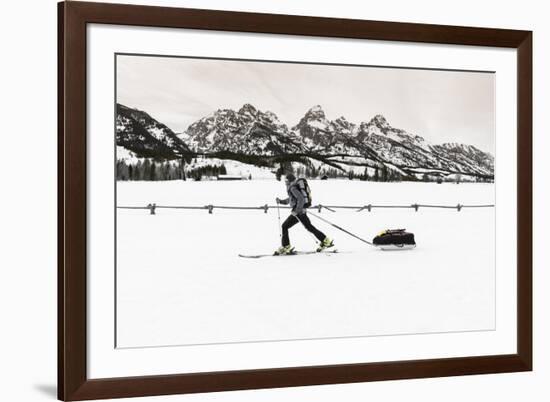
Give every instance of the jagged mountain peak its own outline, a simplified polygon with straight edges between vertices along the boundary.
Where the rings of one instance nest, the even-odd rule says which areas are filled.
[[[176,158],[180,154],[190,151],[186,144],[169,128],[155,119],[147,113],[136,108],[131,108],[121,104],[117,103],[116,129],[117,143],[138,156],[144,157],[161,156],[168,159]]]
[[[381,114],[377,114],[370,120],[368,124],[377,126],[382,129],[388,129],[392,128],[385,117]]]
[[[187,128],[186,133],[193,136],[198,132],[212,131],[225,132],[232,127],[234,128],[248,126],[254,123],[279,127],[283,131],[288,131],[287,125],[281,123],[277,115],[270,111],[262,111],[249,103],[245,103],[241,108],[236,111],[232,109],[226,108],[218,109],[209,115],[198,120],[193,123]]]
[[[118,114],[124,114],[145,124],[149,124],[154,120],[148,113],[137,108],[129,107],[119,103],[116,103]]]
[[[307,111],[304,117],[309,120],[310,119],[325,119],[326,117],[325,113],[323,109],[320,105],[314,105]]]
[[[342,116],[333,121],[327,119],[324,111],[320,105],[316,105],[309,109],[297,125],[292,128],[292,129],[302,141],[307,151],[319,154],[346,154],[352,156],[361,156],[362,149],[358,148],[352,137],[356,129],[355,125]]]
[[[354,124],[350,122],[343,116],[341,116],[334,120],[334,123],[339,125],[348,127]]]
[[[472,146],[450,142],[434,146],[419,136],[391,126],[383,115],[379,114],[357,125],[340,116],[334,120],[328,120],[321,106],[316,104],[306,112],[297,125],[290,129],[271,111],[262,111],[249,103],[245,103],[236,111],[232,109],[219,109],[191,124],[184,133],[177,136],[167,127],[144,112],[118,105],[117,128],[117,144],[143,157],[154,157],[173,158],[190,151],[205,154],[228,153],[235,158],[257,158],[257,162],[263,165],[267,158],[277,156],[304,158],[311,158],[319,163],[326,163],[337,169],[357,169],[382,163],[389,165],[406,175],[428,170],[471,174],[491,177],[494,170],[494,157]]]
[[[305,115],[301,119],[296,126],[291,129],[298,133],[302,137],[312,142],[318,142],[321,136],[329,135],[330,126],[330,122],[327,120],[324,112],[320,105],[315,105],[307,111]]]
[[[491,161],[494,161],[494,158],[492,154],[484,151],[473,145],[466,144],[454,142],[448,142],[433,146],[440,149],[444,149],[450,152],[477,155],[481,155],[481,157],[486,158]]]
[[[344,117],[346,116],[342,116],[338,117],[335,121],[336,122],[348,123],[349,124],[348,120]]]
[[[235,154],[253,154],[276,155],[300,151],[293,136],[289,132],[288,127],[280,122],[276,114],[270,111],[263,112],[250,103],[246,103],[237,111],[230,109],[219,109],[207,118],[203,118],[190,125],[186,132],[186,138],[192,148],[200,152],[208,153],[223,152],[231,152]]]
[[[356,126],[345,118],[346,117],[342,116],[331,122],[331,125],[336,133],[352,134],[355,130]]]
[[[220,108],[215,111],[208,116],[203,118],[204,119],[209,118],[207,117],[212,117],[216,118],[216,117],[228,115],[233,115],[237,113],[234,110],[225,108]]]
[[[255,115],[259,112],[258,109],[253,106],[253,105],[249,103],[245,103],[239,110],[238,113],[241,114],[250,114],[254,116]]]
[[[309,112],[322,112],[323,110],[322,106],[318,104],[313,106],[309,109]]]
[[[463,166],[466,166],[468,170],[478,173],[482,173],[489,172],[493,173],[494,169],[494,156],[491,154],[483,151],[472,145],[464,144],[453,142],[430,146],[432,147],[433,152],[445,158],[459,163]]]

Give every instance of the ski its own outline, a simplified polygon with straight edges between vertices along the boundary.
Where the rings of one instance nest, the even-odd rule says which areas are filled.
[[[263,254],[251,255],[239,254],[238,256],[242,258],[248,258],[255,259],[267,257],[286,257],[303,255],[320,254],[334,254],[338,253],[338,250],[334,249],[335,250],[317,251],[296,251],[290,254],[279,254],[281,255],[273,254]]]

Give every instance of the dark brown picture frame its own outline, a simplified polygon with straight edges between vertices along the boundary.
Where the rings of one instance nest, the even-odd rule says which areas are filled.
[[[58,396],[60,400],[78,400],[282,387],[492,373],[532,371],[532,32],[525,31],[371,21],[143,6],[71,2],[58,3],[58,301]],[[517,50],[517,271],[517,354],[373,363],[316,366],[121,378],[87,379],[87,330],[86,273],[87,266],[86,137],[86,26],[90,23],[280,34],[480,46],[511,48]]]

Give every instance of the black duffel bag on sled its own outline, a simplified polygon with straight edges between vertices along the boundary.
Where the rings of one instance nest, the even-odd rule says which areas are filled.
[[[395,250],[410,249],[415,247],[416,245],[413,233],[406,232],[405,229],[389,229],[382,232],[373,239],[373,244],[378,247],[384,250]]]

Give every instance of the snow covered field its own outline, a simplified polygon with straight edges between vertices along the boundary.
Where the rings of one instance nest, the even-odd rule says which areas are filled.
[[[385,228],[406,228],[416,234],[417,248],[409,251],[381,251],[366,245],[310,216],[311,222],[335,240],[339,254],[243,259],[238,254],[271,253],[279,244],[277,211],[221,211],[157,209],[156,216],[145,210],[117,210],[117,329],[119,347],[130,347],[364,336],[463,331],[492,330],[495,322],[494,208],[479,208],[460,211],[440,209],[355,211],[351,210],[323,211],[321,216],[369,240]],[[273,203],[276,196],[285,197],[284,183],[273,180],[225,181],[117,182],[117,206],[172,205],[237,205],[256,206]],[[314,204],[337,205],[394,204],[494,204],[494,184],[378,183],[342,180],[312,181]],[[290,232],[291,243],[299,250],[313,250],[315,240],[298,224]],[[289,210],[281,210],[281,220],[286,218]]]

